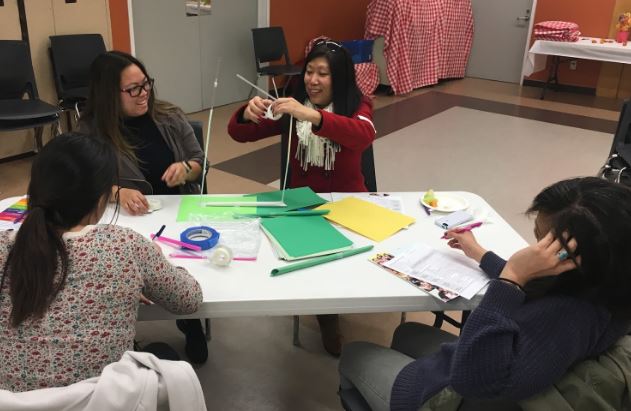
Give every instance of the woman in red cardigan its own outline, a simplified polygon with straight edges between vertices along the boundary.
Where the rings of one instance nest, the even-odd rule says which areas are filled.
[[[350,53],[338,43],[331,41],[317,42],[306,59],[302,72],[304,81],[297,81],[293,97],[272,100],[255,97],[233,114],[228,126],[228,132],[233,139],[242,142],[256,141],[264,138],[281,134],[284,140],[288,138],[291,115],[293,120],[290,150],[290,173],[288,187],[308,186],[316,192],[367,192],[361,169],[362,152],[371,145],[376,133],[372,121],[372,102],[362,95],[356,84],[354,68]],[[337,315],[319,315],[318,319],[325,348],[332,355],[339,355],[341,348]]]

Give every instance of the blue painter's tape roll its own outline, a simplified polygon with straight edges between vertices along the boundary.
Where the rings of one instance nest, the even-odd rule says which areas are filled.
[[[204,226],[198,226],[196,227],[191,227],[182,232],[180,236],[181,241],[188,244],[199,246],[203,250],[207,250],[215,246],[219,240],[220,234],[215,230],[210,227]]]

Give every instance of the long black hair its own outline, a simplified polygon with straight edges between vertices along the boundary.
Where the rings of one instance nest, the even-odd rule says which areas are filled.
[[[573,295],[584,298],[607,307],[615,315],[631,319],[631,188],[594,177],[585,177],[560,181],[546,188],[536,196],[527,212],[543,214],[549,224],[551,233],[567,248],[568,238],[574,238],[578,245],[575,251],[569,253],[571,258],[575,260],[580,255],[580,261],[577,269],[561,274],[549,291]]]
[[[112,145],[102,140],[76,133],[68,133],[56,137],[43,148],[33,162],[28,190],[27,214],[17,234],[2,273],[2,284],[7,277],[12,305],[11,324],[16,327],[29,317],[41,318],[65,283],[68,270],[68,255],[62,236],[63,232],[76,226],[86,217],[102,210],[111,195],[111,189],[118,181],[118,165],[116,153]]]
[[[307,56],[302,71],[301,76],[295,83],[295,89],[293,96],[296,100],[302,103],[307,99],[307,94],[304,82],[304,77],[308,63],[319,57],[324,57],[328,62],[331,75],[332,85],[332,93],[333,111],[337,114],[343,115],[349,117],[353,115],[361,103],[362,94],[357,85],[356,80],[353,62],[349,51],[335,42],[331,41],[324,41],[315,45]]]

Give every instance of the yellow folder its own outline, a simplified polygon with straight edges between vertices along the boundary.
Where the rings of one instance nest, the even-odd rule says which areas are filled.
[[[354,197],[348,197],[339,201],[326,203],[316,208],[330,210],[330,214],[323,216],[330,220],[377,242],[384,240],[397,232],[415,222],[414,218],[405,215],[388,209],[367,201]]]

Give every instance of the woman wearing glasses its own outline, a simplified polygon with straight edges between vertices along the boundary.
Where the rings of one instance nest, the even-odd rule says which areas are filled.
[[[322,41],[315,44],[306,59],[302,72],[302,81],[297,81],[293,97],[272,100],[255,97],[233,114],[228,126],[228,132],[233,139],[242,142],[254,141],[281,134],[284,141],[288,138],[291,115],[293,119],[290,152],[290,172],[287,187],[298,187],[307,186],[316,192],[367,192],[361,168],[362,152],[371,145],[375,137],[375,131],[372,121],[372,102],[362,95],[356,84],[354,66],[349,52],[337,43],[330,41]],[[318,316],[325,348],[331,355],[339,355],[340,345],[337,315]],[[269,107],[275,118],[282,116],[278,121],[265,116]]]
[[[200,187],[196,182],[201,174],[204,155],[184,114],[178,107],[156,99],[153,88],[154,80],[150,78],[143,64],[131,55],[116,50],[97,56],[91,67],[89,96],[85,110],[82,115],[81,130],[95,134],[111,142],[118,149],[120,164],[120,183],[112,189],[119,192],[121,206],[133,216],[149,212],[145,194],[190,194],[199,193]]]
[[[145,195],[194,194],[200,192],[201,188],[197,182],[202,170],[204,154],[182,110],[172,104],[155,99],[154,80],[149,76],[145,67],[140,61],[127,53],[112,51],[99,55],[92,64],[90,71],[90,89],[86,108],[82,116],[80,127],[82,132],[98,136],[112,143],[117,150],[119,162],[119,181],[112,187],[113,199],[118,192],[120,204],[124,210],[133,215],[140,215],[149,212],[149,205]],[[208,350],[200,319],[177,320],[177,326],[186,336],[186,354],[193,363],[203,363],[207,360]]]

